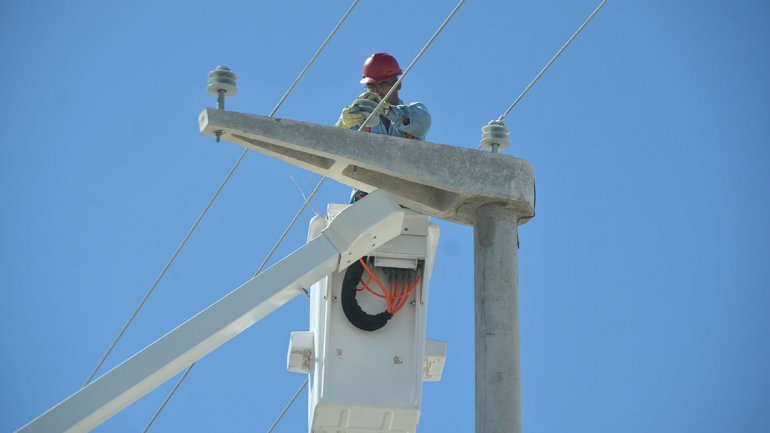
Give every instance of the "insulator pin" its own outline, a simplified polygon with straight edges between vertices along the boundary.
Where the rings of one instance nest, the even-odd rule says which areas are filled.
[[[509,138],[510,130],[504,125],[502,121],[497,120],[493,120],[483,127],[482,128],[482,138],[480,143],[480,147],[487,149],[494,153],[509,148]]]
[[[227,66],[218,66],[215,70],[208,73],[208,83],[207,90],[210,95],[217,97],[217,109],[222,110],[226,109],[224,101],[226,97],[234,96],[237,92],[236,82],[237,78],[236,74],[231,71]],[[215,131],[216,141],[219,142],[224,131],[219,130]]]

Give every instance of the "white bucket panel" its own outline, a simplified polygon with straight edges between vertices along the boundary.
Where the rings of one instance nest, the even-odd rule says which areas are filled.
[[[371,254],[386,259],[412,259],[425,262],[421,282],[409,297],[409,301],[383,328],[371,332],[358,329],[347,320],[340,301],[340,293],[345,270],[334,273],[314,285],[311,289],[310,326],[314,340],[314,360],[309,386],[309,424],[311,433],[400,433],[415,432],[420,413],[420,407],[425,368],[425,326],[427,307],[427,289],[439,234],[438,225],[428,223],[428,217],[409,211],[403,234]],[[386,301],[364,290],[357,292],[356,300],[368,314],[377,314],[386,309]],[[317,216],[310,226],[309,240],[313,238],[327,225]],[[328,211],[331,217],[343,209],[345,205],[329,205]],[[387,285],[387,279],[380,268],[373,268],[380,281]]]

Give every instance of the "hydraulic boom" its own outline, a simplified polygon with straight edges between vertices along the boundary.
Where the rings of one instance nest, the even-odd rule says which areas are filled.
[[[405,211],[384,191],[378,191],[357,202],[340,213],[321,234],[270,268],[255,277],[110,371],[75,393],[20,429],[17,433],[88,432],[112,416],[254,324],[301,293],[301,289],[310,286],[327,275],[346,267],[371,251],[393,239],[401,233]]]

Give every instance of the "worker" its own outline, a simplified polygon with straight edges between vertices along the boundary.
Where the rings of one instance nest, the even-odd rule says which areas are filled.
[[[396,59],[388,53],[374,53],[366,59],[363,66],[361,84],[366,85],[366,91],[360,95],[349,105],[344,107],[336,125],[341,128],[358,130],[380,102],[396,83],[402,71]],[[398,93],[401,88],[401,82],[380,107],[378,113],[363,131],[380,134],[413,139],[424,140],[431,125],[431,118],[424,104],[417,102],[406,104],[399,98]],[[367,194],[362,191],[358,190],[353,192],[351,204]]]

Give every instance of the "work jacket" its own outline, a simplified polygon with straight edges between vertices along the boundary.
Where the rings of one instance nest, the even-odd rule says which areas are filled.
[[[393,104],[386,117],[391,121],[390,127],[386,128],[381,119],[378,124],[367,129],[368,132],[385,135],[425,140],[431,124],[431,117],[424,104],[417,102],[406,104],[399,98],[397,104]],[[350,128],[358,130],[359,126],[355,126]]]

